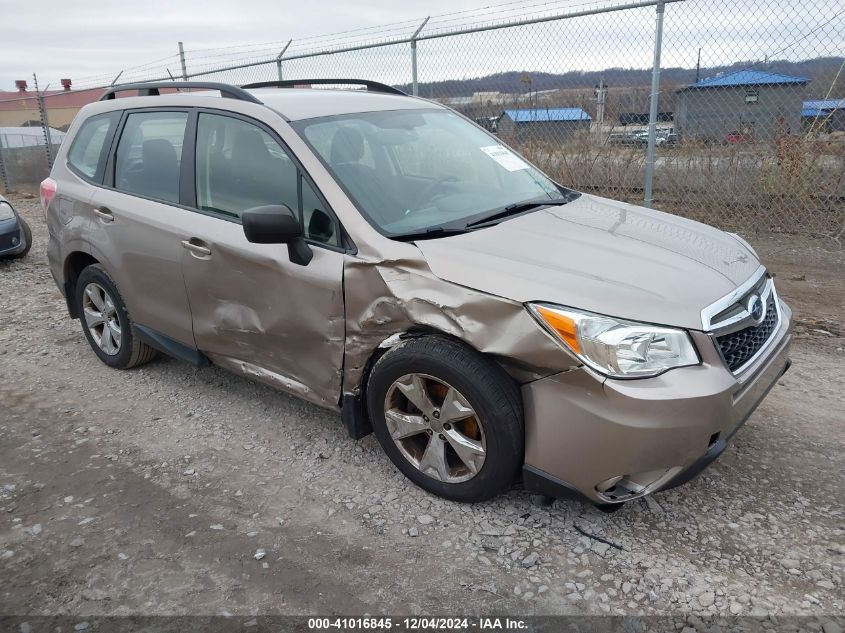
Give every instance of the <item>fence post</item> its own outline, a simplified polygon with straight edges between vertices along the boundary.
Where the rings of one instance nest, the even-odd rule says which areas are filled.
[[[284,54],[292,43],[292,39],[288,41],[288,42],[281,51],[276,58],[278,80],[281,81],[283,80],[282,64],[282,58]]]
[[[184,51],[183,42],[179,40],[178,44],[179,54],[183,81],[187,81],[188,79],[187,75],[186,60]]]
[[[644,206],[648,208],[652,207],[655,158],[656,126],[658,107],[663,23],[665,5],[663,0],[658,0],[656,7],[656,19],[654,53],[650,103],[646,173],[644,191]]]
[[[417,37],[429,20],[431,16],[427,16],[411,37],[410,43],[411,47],[412,75],[412,96],[418,96],[418,83],[417,60]]]
[[[4,163],[3,154],[3,136],[4,135],[0,134],[0,184],[2,184],[4,192],[9,193],[10,189],[9,181],[5,167]]]
[[[52,168],[54,155],[47,110],[43,94],[38,90],[37,76],[33,74],[34,85],[36,92],[36,97],[39,110],[40,120],[45,142],[45,147],[48,169]]]

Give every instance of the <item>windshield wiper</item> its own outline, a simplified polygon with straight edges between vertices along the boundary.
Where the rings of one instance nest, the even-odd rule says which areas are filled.
[[[478,220],[471,222],[466,225],[468,228],[491,224],[501,220],[509,216],[517,215],[544,206],[559,206],[564,205],[572,201],[574,197],[567,197],[544,200],[536,200],[517,203],[507,206],[500,210]]]
[[[410,241],[437,238],[466,233],[468,229],[463,228],[430,227],[424,230],[389,236],[393,239],[401,241]]]

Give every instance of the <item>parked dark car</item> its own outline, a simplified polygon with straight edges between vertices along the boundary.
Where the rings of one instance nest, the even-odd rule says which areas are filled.
[[[32,234],[29,226],[24,219],[20,217],[8,200],[0,194],[0,257],[20,258],[26,255],[30,249],[32,242]]]

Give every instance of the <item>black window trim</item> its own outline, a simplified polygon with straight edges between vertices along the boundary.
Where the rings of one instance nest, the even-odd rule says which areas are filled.
[[[108,111],[90,116],[81,123],[71,142],[65,157],[66,167],[77,176],[90,184],[98,185],[102,184],[105,174],[113,141],[116,133],[120,127],[121,119],[121,111]],[[73,150],[79,140],[80,134],[89,123],[100,118],[109,118],[109,125],[98,159],[94,176],[87,175],[72,163],[70,157]]]
[[[183,170],[180,175],[180,202],[185,204],[192,211],[241,225],[241,219],[212,211],[200,209],[197,203],[195,162],[196,152],[196,143],[199,115],[203,113],[237,119],[253,125],[265,132],[278,144],[295,165],[297,173],[297,211],[303,232],[305,234],[302,188],[301,181],[305,179],[337,226],[340,234],[340,245],[338,246],[306,238],[305,241],[310,245],[342,253],[354,254],[358,251],[339,218],[299,159],[289,146],[272,128],[263,122],[243,114],[225,110],[206,107],[195,107],[196,115],[192,122],[191,135],[186,137],[186,142],[190,142],[192,149],[189,161],[183,160]],[[190,171],[186,172],[184,165],[190,161]],[[187,195],[181,196],[183,188]]]

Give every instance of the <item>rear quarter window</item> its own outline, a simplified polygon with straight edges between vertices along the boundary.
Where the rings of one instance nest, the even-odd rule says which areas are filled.
[[[72,142],[68,155],[68,164],[77,174],[86,179],[101,183],[109,147],[117,123],[120,117],[120,112],[111,112],[93,116],[83,123]]]

